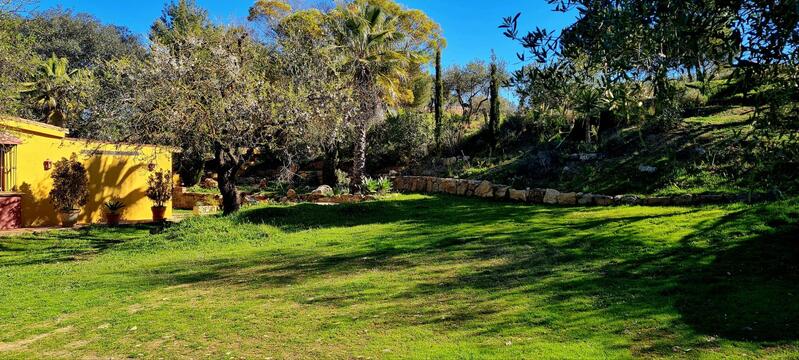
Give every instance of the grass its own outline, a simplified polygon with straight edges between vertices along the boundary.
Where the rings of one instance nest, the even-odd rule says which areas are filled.
[[[797,358],[799,350],[799,247],[796,242],[799,199],[757,206],[566,208],[517,205],[448,197],[403,195],[372,203],[342,206],[295,205],[250,208],[233,217],[190,218],[161,232],[149,227],[97,228],[0,239],[0,358],[291,358],[633,358]]]

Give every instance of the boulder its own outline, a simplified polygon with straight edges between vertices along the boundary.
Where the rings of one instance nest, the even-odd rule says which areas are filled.
[[[722,195],[700,195],[696,196],[696,201],[701,204],[709,204],[725,202],[726,198]]]
[[[474,192],[474,191],[482,182],[479,180],[469,180],[468,185],[468,189]]]
[[[640,199],[638,196],[634,195],[616,195],[618,196],[614,197],[614,202],[618,204],[627,205],[637,205],[640,203]]]
[[[544,197],[546,193],[545,189],[536,188],[534,189],[528,190],[527,201],[531,203],[538,204],[543,204],[544,202]]]
[[[414,177],[413,182],[413,190],[411,191],[418,192],[423,192],[425,189],[425,183],[424,178],[420,177]]]
[[[528,195],[528,190],[524,190],[510,189],[509,192],[509,196],[511,200],[524,202],[527,201]]]
[[[457,181],[454,179],[448,178],[442,180],[440,186],[440,191],[444,193],[451,194],[456,194],[457,190]]]
[[[195,214],[200,215],[207,214],[210,210],[206,208],[211,208],[218,209],[218,206],[208,206],[210,205],[198,206],[196,204],[193,210],[194,212],[195,210]],[[249,195],[245,195],[243,198],[243,203],[249,205],[255,205],[260,203],[260,202],[255,196]],[[198,209],[199,207],[205,208],[207,209]]]
[[[481,184],[481,181],[477,180],[469,180],[467,184],[467,189],[465,193],[466,196],[474,196],[476,188]]]
[[[462,196],[466,195],[467,192],[469,187],[469,181],[467,180],[458,180],[456,183],[456,194]]]
[[[671,198],[669,197],[648,197],[650,198],[645,198],[641,200],[642,205],[653,206],[663,206],[670,205],[671,203]]]
[[[599,206],[610,206],[614,204],[614,198],[610,196],[604,195],[592,195],[592,203]]]
[[[684,194],[682,195],[675,196],[672,198],[672,202],[676,205],[689,205],[693,203],[693,196],[690,194]]]
[[[333,194],[333,190],[330,186],[326,185],[321,185],[311,192],[311,194],[315,195],[319,195],[328,196]]]
[[[214,189],[218,188],[218,182],[215,180],[211,178],[207,178],[203,179],[200,185],[202,188],[209,189]]]
[[[560,193],[557,197],[557,203],[563,205],[576,205],[577,203],[577,194],[573,192],[568,192],[570,193]]]
[[[509,186],[499,185],[495,185],[493,191],[494,189],[494,197],[498,199],[504,199],[508,198],[508,195],[510,188]]]
[[[556,204],[558,203],[558,199],[559,191],[552,189],[546,189],[545,192],[543,199],[542,198],[543,203],[548,204]]]
[[[295,190],[293,189],[289,189],[286,194],[286,196],[289,200],[293,200],[292,201],[297,199],[297,194]]]
[[[491,182],[487,181],[482,181],[475,189],[474,191],[474,195],[478,197],[488,198],[494,196],[494,193],[493,188]]]
[[[640,164],[638,168],[639,171],[645,173],[655,173],[657,170],[657,168],[653,166],[647,166],[649,165]]]
[[[578,193],[577,200],[577,204],[582,205],[592,205],[593,203],[593,194],[583,193]]]
[[[391,179],[392,185],[394,190],[399,191],[404,191],[404,178],[400,177],[394,177]]]

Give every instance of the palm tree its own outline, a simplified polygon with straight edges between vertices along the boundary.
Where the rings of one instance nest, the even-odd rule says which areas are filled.
[[[366,156],[367,134],[371,125],[383,117],[385,105],[400,97],[401,83],[406,80],[408,65],[414,58],[414,54],[404,50],[402,46],[403,34],[399,29],[397,17],[388,15],[384,9],[377,6],[357,2],[343,8],[334,26],[335,45],[346,73],[350,75],[356,98],[360,104],[353,118],[355,136],[354,163],[351,176],[351,187],[353,192],[361,192]]]
[[[80,80],[86,75],[85,71],[78,69],[69,69],[68,58],[57,58],[54,54],[52,57],[40,63],[32,75],[33,81],[22,84],[21,94],[29,99],[31,106],[42,115],[41,121],[58,126],[64,126],[70,111],[74,106],[74,102]]]

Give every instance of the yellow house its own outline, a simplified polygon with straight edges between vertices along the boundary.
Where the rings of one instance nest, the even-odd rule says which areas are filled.
[[[49,193],[52,187],[50,175],[53,163],[63,158],[69,158],[74,154],[86,167],[89,180],[89,201],[81,210],[80,223],[104,223],[104,203],[114,198],[120,198],[126,205],[123,214],[123,221],[137,222],[150,220],[152,202],[146,197],[147,179],[154,171],[161,170],[171,171],[173,149],[151,145],[115,144],[67,137],[69,130],[38,122],[0,115],[0,206],[17,203],[17,224],[26,227],[55,226],[59,224],[56,209],[49,203]],[[8,208],[0,209],[9,219],[13,211]],[[171,217],[171,202],[167,207],[166,217]],[[12,227],[6,218],[6,227]],[[0,230],[4,226],[0,218]]]

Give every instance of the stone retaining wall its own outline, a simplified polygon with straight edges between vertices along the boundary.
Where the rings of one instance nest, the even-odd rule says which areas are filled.
[[[173,209],[177,209],[192,210],[197,203],[201,202],[207,205],[221,205],[222,198],[221,195],[214,194],[198,193],[188,192],[186,187],[175,187],[173,191],[173,196],[172,203]]]
[[[639,205],[650,206],[690,205],[726,203],[739,201],[748,202],[763,200],[764,195],[752,195],[748,194],[740,195],[686,195],[659,197],[641,197],[634,195],[623,195],[611,196],[599,194],[570,192],[562,192],[552,189],[514,189],[506,185],[494,184],[488,181],[430,177],[424,176],[397,176],[392,178],[395,190],[402,192],[427,193],[441,193],[454,195],[540,204],[583,206]]]

